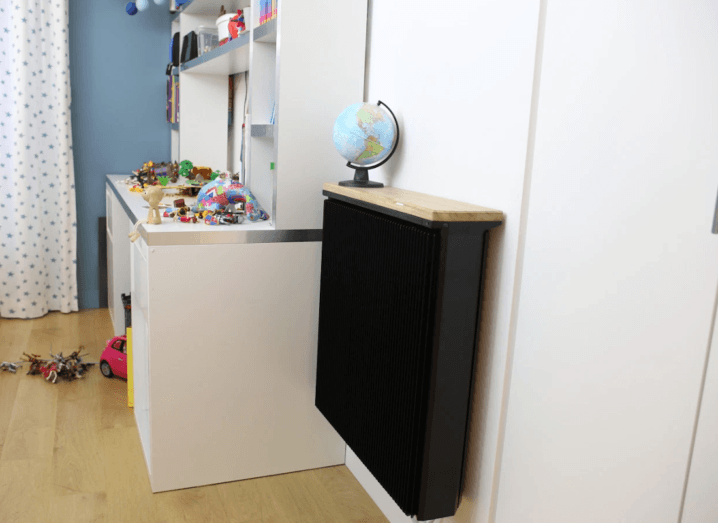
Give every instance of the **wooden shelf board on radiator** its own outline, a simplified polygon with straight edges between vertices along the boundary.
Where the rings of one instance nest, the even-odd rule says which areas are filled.
[[[330,193],[354,199],[395,211],[434,222],[500,222],[504,218],[501,211],[480,206],[393,187],[371,188],[346,187],[333,183],[325,183],[323,187],[324,193]]]

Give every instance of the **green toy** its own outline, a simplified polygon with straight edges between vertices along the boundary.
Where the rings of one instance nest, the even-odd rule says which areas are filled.
[[[185,160],[180,163],[179,171],[179,175],[188,178],[191,176],[193,167],[194,167],[192,162],[188,160]]]
[[[211,174],[211,181],[213,181],[217,178],[222,174],[218,169]]]
[[[159,183],[163,186],[167,186],[169,181],[169,178],[166,176],[160,176],[158,177]]]

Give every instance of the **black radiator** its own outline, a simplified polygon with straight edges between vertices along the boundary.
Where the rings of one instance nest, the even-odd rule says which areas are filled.
[[[316,406],[406,514],[425,520],[454,515],[459,502],[480,298],[486,234],[498,222],[454,223],[429,222],[362,203],[330,199],[325,201],[320,301]]]

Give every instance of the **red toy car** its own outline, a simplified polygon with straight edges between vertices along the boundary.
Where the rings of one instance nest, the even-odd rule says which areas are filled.
[[[122,378],[127,378],[127,369],[126,336],[116,336],[108,341],[106,347],[103,352],[100,359],[100,370],[104,376],[110,378],[114,375],[116,375]]]

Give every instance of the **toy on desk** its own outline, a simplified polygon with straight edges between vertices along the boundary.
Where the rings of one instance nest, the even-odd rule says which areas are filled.
[[[244,222],[244,216],[242,213],[224,212],[219,212],[219,213],[207,215],[204,220],[206,225],[225,225],[240,224]]]
[[[191,177],[193,166],[192,162],[188,160],[185,160],[180,163],[178,172],[180,176],[187,178]]]
[[[155,166],[155,162],[149,161],[143,164],[140,169],[138,169],[132,172],[133,177],[140,186],[149,185],[156,181]]]
[[[265,220],[269,218],[268,214],[264,211],[258,201],[254,198],[253,194],[240,183],[232,179],[228,176],[223,176],[204,186],[197,196],[197,205],[193,208],[194,212],[208,210],[216,212],[226,210],[227,207],[239,204],[244,204],[244,209],[249,221]]]
[[[213,173],[212,169],[209,167],[197,166],[192,168],[192,173],[195,177],[195,181],[209,181]]]
[[[142,196],[143,199],[149,203],[149,210],[147,220],[146,220],[148,224],[161,224],[162,220],[159,210],[159,204],[164,196],[161,187],[151,186],[145,190]]]
[[[195,182],[187,182],[187,184],[183,186],[170,187],[179,191],[179,195],[184,196],[192,197],[197,196],[201,189],[202,185]]]
[[[149,205],[149,209],[147,219],[137,221],[133,230],[128,236],[132,242],[136,241],[140,235],[139,230],[139,226],[145,223],[157,225],[163,223],[159,209],[159,205],[163,197],[162,186],[150,186],[143,192],[142,197]]]
[[[246,31],[246,22],[244,14],[244,10],[238,10],[236,15],[232,18],[230,20],[228,24],[228,28],[230,36],[230,39],[234,39],[238,38],[239,34]]]
[[[169,165],[169,173],[168,173],[170,177],[172,182],[175,183],[177,182],[179,175],[179,164],[176,162],[174,162]]]

